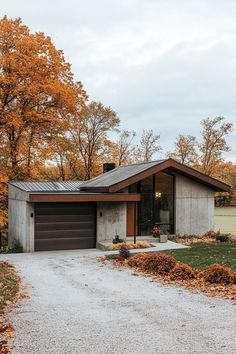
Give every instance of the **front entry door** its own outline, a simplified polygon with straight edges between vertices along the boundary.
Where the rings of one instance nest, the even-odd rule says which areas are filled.
[[[134,236],[134,232],[135,228],[134,223],[135,225],[135,202],[127,202],[127,236]],[[138,235],[138,206],[136,202],[136,235]]]

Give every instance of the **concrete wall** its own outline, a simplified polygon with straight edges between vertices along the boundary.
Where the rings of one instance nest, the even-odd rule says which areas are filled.
[[[18,190],[14,187],[9,185],[8,214],[9,212],[8,227],[8,241],[9,247],[12,247],[12,243],[14,239],[18,240],[22,246],[25,252],[34,252],[34,204],[26,201],[28,197],[26,193]],[[33,214],[33,217],[30,215]]]
[[[185,235],[202,235],[208,231],[214,229],[214,191],[208,187],[195,181],[180,175],[176,175],[176,234]]]
[[[98,202],[97,205],[97,242],[106,241],[110,241],[110,243],[115,236],[119,234],[120,238],[126,239],[126,202],[108,202],[110,203],[102,202]]]

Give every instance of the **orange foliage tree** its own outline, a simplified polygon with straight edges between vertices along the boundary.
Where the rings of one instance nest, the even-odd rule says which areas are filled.
[[[21,19],[10,20],[5,16],[0,21],[0,133],[1,139],[0,144],[1,148],[0,163],[2,169],[3,177],[7,176],[11,179],[26,179],[39,178],[38,172],[45,156],[44,152],[53,142],[58,133],[64,131],[68,128],[68,120],[71,115],[76,115],[83,109],[87,96],[80,82],[75,82],[70,66],[65,60],[62,51],[56,49],[50,38],[41,33],[30,33],[29,28],[21,23]]]
[[[193,136],[188,135],[186,136],[181,134],[176,138],[175,143],[175,148],[174,152],[168,154],[168,157],[172,158],[180,162],[181,163],[186,164],[190,166],[192,166],[198,162],[198,160],[199,156],[196,150],[197,142],[195,137]]]
[[[109,155],[109,151],[111,147],[111,142],[108,137],[108,133],[117,129],[120,121],[115,111],[99,102],[92,101],[86,108],[80,118],[76,116],[72,117],[70,125],[70,138],[72,146],[72,150],[80,161],[82,162],[84,173],[84,179],[89,179],[97,174],[96,170],[106,156]]]

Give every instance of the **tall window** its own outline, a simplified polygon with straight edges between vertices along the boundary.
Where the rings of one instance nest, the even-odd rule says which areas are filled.
[[[168,232],[173,233],[174,231],[174,180],[174,176],[161,172],[155,175],[155,182],[154,205],[154,225],[160,225],[161,228],[168,231]]]
[[[139,235],[151,235],[151,231],[154,226],[157,225],[171,233],[175,232],[174,231],[174,177],[166,173],[160,172],[145,179],[140,182],[140,188],[141,200],[139,206]]]
[[[150,176],[140,182],[140,190],[141,198],[139,214],[139,231],[140,235],[150,235],[151,231],[153,227],[153,176]]]

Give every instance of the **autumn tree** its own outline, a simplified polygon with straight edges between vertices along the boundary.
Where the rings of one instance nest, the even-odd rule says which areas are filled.
[[[6,16],[0,20],[0,134],[5,143],[4,148],[10,170],[9,175],[11,179],[29,178],[33,156],[37,155],[37,151],[41,149],[46,142],[52,142],[56,133],[67,128],[67,117],[78,112],[84,104],[86,95],[80,82],[75,82],[69,64],[65,62],[62,51],[58,51],[52,43],[50,38],[41,33],[32,34],[27,26],[23,25],[20,19],[10,20]]]
[[[43,177],[47,179],[62,180],[62,181],[75,179],[78,176],[76,175],[77,167],[75,172],[70,166],[76,164],[74,160],[77,158],[73,156],[72,145],[70,139],[64,134],[60,135],[56,136],[53,142],[52,146],[49,147],[47,152],[48,160],[47,165],[43,167],[42,172]]]
[[[224,117],[216,117],[212,119],[209,118],[205,119],[201,122],[202,128],[202,141],[199,147],[201,155],[200,160],[201,164],[201,168],[203,172],[209,175],[214,175],[220,162],[222,162],[223,156],[222,158],[222,153],[230,151],[230,147],[228,145],[226,141],[227,136],[232,132],[233,128],[233,124],[228,122],[224,122]]]
[[[80,156],[83,162],[84,171],[85,171],[84,179],[89,179],[95,175],[94,170],[96,164],[107,152],[110,141],[108,138],[108,133],[115,130],[119,126],[120,121],[116,113],[109,107],[107,107],[100,102],[92,101],[84,111],[82,117],[78,118],[76,116],[71,119],[71,124],[70,128],[71,140],[75,150],[77,149],[78,156]]]
[[[118,139],[114,144],[114,161],[117,161],[117,165],[119,166],[133,162],[132,161],[132,156],[133,140],[136,135],[135,131],[124,130],[120,130]]]
[[[162,148],[159,144],[160,135],[155,133],[152,129],[148,130],[143,130],[142,134],[141,139],[138,145],[136,145],[133,151],[134,157],[135,160],[139,162],[147,162],[151,161],[156,153],[161,151],[163,149]]]
[[[0,142],[1,154],[0,159],[2,180],[13,179],[25,179],[40,178],[39,171],[46,157],[44,152],[52,145],[56,136],[68,128],[68,120],[71,115],[78,114],[84,107],[87,96],[80,82],[75,82],[70,66],[65,60],[62,51],[56,49],[50,38],[41,33],[31,33],[28,27],[22,24],[21,19],[10,20],[5,16],[0,21]],[[6,192],[1,199],[6,198]],[[3,183],[0,188],[3,190]]]
[[[190,135],[184,136],[186,135],[179,134],[175,141],[175,148],[173,152],[168,154],[168,157],[172,158],[178,161],[183,164],[186,164],[192,166],[197,163],[199,157],[196,149],[197,145],[197,142],[195,137]]]

